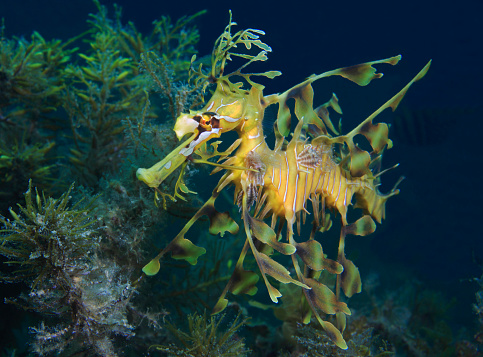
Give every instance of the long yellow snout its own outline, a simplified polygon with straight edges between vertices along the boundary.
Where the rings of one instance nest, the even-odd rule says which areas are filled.
[[[156,188],[173,172],[186,161],[189,155],[184,155],[186,149],[195,138],[197,134],[193,134],[190,138],[181,144],[162,160],[150,168],[149,169],[143,168],[139,168],[136,173],[137,178],[146,184],[150,187]]]

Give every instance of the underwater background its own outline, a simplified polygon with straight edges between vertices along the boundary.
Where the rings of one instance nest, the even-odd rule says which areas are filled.
[[[75,282],[87,305],[74,308],[58,291],[67,288],[53,282],[51,292],[32,288],[36,283],[57,280],[39,267],[29,265],[20,276],[6,263],[2,269],[0,320],[0,352],[2,356],[51,355],[210,355],[184,350],[177,330],[187,331],[187,316],[191,313],[191,326],[207,330],[219,322],[219,331],[233,344],[211,355],[228,355],[230,347],[239,355],[269,356],[324,355],[377,356],[480,356],[483,342],[483,247],[480,223],[482,219],[480,174],[483,162],[479,154],[482,133],[483,93],[482,0],[464,0],[456,3],[431,1],[383,2],[240,2],[218,5],[214,2],[116,1],[0,1],[0,14],[3,24],[0,60],[0,212],[8,229],[9,207],[20,215],[17,203],[27,208],[20,219],[26,224],[18,239],[37,231],[34,222],[49,196],[59,199],[51,217],[69,216],[65,235],[79,246],[62,250],[55,269],[85,270],[86,279]],[[172,130],[176,109],[169,105],[186,81],[190,55],[207,56],[229,20],[229,8],[238,27],[264,30],[263,41],[273,48],[266,62],[254,64],[250,71],[280,70],[283,76],[261,80],[266,94],[284,91],[314,73],[402,54],[402,61],[395,67],[383,66],[384,77],[363,88],[337,78],[314,83],[315,100],[321,103],[334,91],[343,107],[342,126],[344,133],[353,128],[399,90],[432,58],[430,72],[410,90],[395,113],[386,110],[380,120],[391,124],[390,135],[395,147],[384,153],[383,167],[401,164],[383,177],[381,191],[386,193],[403,174],[399,195],[388,201],[385,220],[371,236],[348,240],[348,253],[361,271],[363,291],[348,302],[355,318],[352,328],[359,350],[332,350],[308,331],[290,343],[283,342],[282,323],[266,305],[272,304],[263,288],[253,298],[234,297],[241,314],[233,307],[222,321],[209,319],[209,313],[224,287],[229,268],[243,244],[243,236],[210,237],[205,222],[198,223],[196,243],[209,251],[196,267],[166,258],[160,275],[138,282],[141,269],[161,247],[171,240],[207,197],[218,180],[201,167],[191,166],[185,184],[199,195],[188,195],[188,201],[167,202],[167,209],[154,206],[154,192],[135,180],[136,168],[151,166],[178,145]],[[112,76],[90,74],[81,70],[111,51],[114,58],[119,39],[114,34],[123,27],[130,34],[142,34],[145,42],[169,36],[178,44],[182,31],[191,43],[156,53],[152,60],[162,74],[164,63],[171,67],[167,80],[177,92],[155,90],[151,80],[133,62],[142,62],[141,52],[122,55],[132,62],[111,64]],[[28,71],[15,66],[15,56],[33,43],[52,49],[30,59]],[[78,119],[99,112],[95,102],[114,115],[105,121],[105,127],[92,129],[93,121]],[[203,12],[169,35],[164,34],[162,16],[170,16],[172,25],[180,18]],[[71,320],[82,316],[99,338],[92,338],[85,330],[64,332]],[[103,98],[102,87],[112,79],[115,100]],[[95,251],[97,261],[76,268],[75,262]],[[28,189],[31,180],[32,223],[28,223],[28,206],[24,194]],[[123,9],[119,26],[114,3]],[[132,51],[143,46],[125,40]],[[7,250],[2,250],[3,261],[11,260]],[[13,74],[20,76],[15,84],[8,83]],[[37,271],[42,271],[39,281],[31,281]],[[83,87],[86,78],[98,84]],[[172,190],[176,182],[166,183],[166,191]],[[108,19],[99,15],[104,5]],[[139,118],[147,119],[144,127],[139,126]],[[251,316],[239,330],[237,324]],[[71,193],[63,195],[75,180]],[[11,230],[0,233],[2,241]],[[23,250],[19,256],[33,258]],[[90,342],[83,346],[78,336]],[[63,48],[63,44],[82,34]]]

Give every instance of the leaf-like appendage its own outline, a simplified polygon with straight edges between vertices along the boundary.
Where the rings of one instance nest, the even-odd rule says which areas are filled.
[[[388,63],[386,64],[396,65],[399,61],[401,59],[401,55],[400,55],[389,58],[360,64],[352,66],[339,69],[337,74],[356,83],[361,86],[365,86],[369,84],[374,78],[380,78],[384,75],[381,73],[376,73],[376,69],[372,66],[375,64]]]
[[[362,289],[361,277],[358,269],[351,260],[349,260],[344,257],[338,261],[344,266],[344,270],[341,274],[342,288],[346,296],[350,298],[356,293],[360,293]]]
[[[373,120],[383,111],[388,108],[395,110],[412,84],[424,77],[430,67],[431,61],[429,61],[423,69],[400,91],[349,133],[347,135],[336,138],[343,141],[347,144],[350,151],[351,159],[350,171],[352,176],[359,177],[365,174],[372,174],[369,168],[370,158],[368,161],[369,153],[361,150],[356,146],[353,140],[356,135],[361,134],[369,141],[375,153],[381,152],[387,146],[392,148],[392,142],[388,137],[388,126],[384,123],[373,124]],[[400,57],[398,56],[385,60],[370,62],[367,64],[384,63],[396,64]],[[398,59],[391,62],[392,59]],[[365,68],[364,65],[359,65]]]
[[[331,99],[327,102],[321,105],[314,110],[317,114],[322,120],[327,128],[331,130],[334,133],[338,135],[340,134],[339,132],[334,126],[330,118],[328,109],[329,107],[336,111],[338,114],[342,114],[342,111],[338,103],[338,99],[334,92]]]
[[[146,275],[151,276],[155,275],[159,272],[160,268],[160,264],[159,259],[156,258],[152,260],[149,263],[144,266],[142,270]]]
[[[269,227],[266,223],[260,220],[253,218],[249,216],[250,222],[250,226],[252,230],[253,236],[262,242],[268,245],[284,255],[290,255],[295,253],[296,249],[293,245],[285,243],[279,242],[276,237],[274,230]]]
[[[269,71],[258,73],[241,73],[243,69],[253,62],[267,60],[267,53],[272,51],[270,46],[260,40],[260,36],[265,34],[263,31],[255,29],[245,29],[232,34],[232,27],[236,25],[232,20],[232,14],[230,9],[229,16],[229,22],[224,31],[217,39],[211,57],[211,69],[209,74],[203,73],[201,63],[198,69],[193,68],[194,59],[191,60],[191,72],[190,76],[197,86],[202,86],[203,92],[210,83],[217,82],[222,79],[226,80],[231,76],[238,76],[243,78],[252,86],[263,90],[263,86],[251,80],[250,76],[263,76],[272,79],[282,73],[278,71]],[[226,62],[232,60],[232,57],[240,57],[248,61],[236,70],[230,73],[225,73]],[[259,48],[261,51],[254,55],[249,53],[234,52],[240,44],[248,51],[252,50],[252,46]],[[225,81],[232,90],[242,90],[240,86],[234,85],[229,81]]]
[[[217,314],[221,312],[225,309],[228,304],[228,300],[223,297],[221,297],[217,302],[214,307],[212,311],[212,314]]]
[[[376,228],[376,225],[370,215],[365,215],[357,220],[357,221],[343,228],[345,234],[349,234],[353,235],[364,236],[368,235],[374,232]]]
[[[261,268],[262,268],[264,273],[269,275],[279,281],[283,283],[292,283],[305,288],[309,288],[306,285],[294,279],[290,276],[290,272],[282,265],[269,257],[263,253],[257,253],[257,259],[260,263]]]
[[[232,280],[230,283],[230,292],[236,295],[242,294],[246,294],[251,296],[255,295],[258,289],[256,285],[259,279],[258,275],[252,271],[248,271],[244,270],[242,266],[239,267],[237,266],[233,274]]]
[[[322,321],[321,325],[329,338],[333,342],[340,348],[344,350],[348,348],[347,344],[344,339],[341,333],[334,325],[329,322],[325,321]],[[320,324],[320,319],[319,322]]]
[[[306,294],[311,300],[315,307],[316,307],[328,314],[334,314],[338,312],[342,312],[347,315],[352,315],[346,303],[338,301],[334,293],[325,285],[314,279],[306,278],[305,280],[306,284],[310,286],[312,290],[307,290]]]
[[[231,218],[228,212],[221,213],[216,211],[209,216],[210,224],[209,230],[210,234],[216,235],[219,233],[222,238],[227,230],[232,234],[238,233],[239,228],[237,223]]]
[[[320,271],[324,269],[333,274],[339,274],[343,272],[343,267],[337,262],[333,260],[325,258],[323,252],[322,247],[318,241],[312,240],[296,244],[297,251],[297,255],[302,259],[302,261],[312,269],[316,271]]]
[[[185,238],[180,237],[180,239],[177,239],[172,246],[170,250],[174,259],[183,259],[192,265],[196,265],[198,257],[207,252],[204,248],[195,245],[189,240]]]

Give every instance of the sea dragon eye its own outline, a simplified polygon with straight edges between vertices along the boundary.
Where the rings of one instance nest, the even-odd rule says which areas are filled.
[[[200,122],[199,123],[199,127],[203,129],[203,131],[211,131],[213,126],[212,124],[213,119],[216,114],[216,113],[209,112],[205,112],[200,116],[195,117],[194,119],[200,119],[196,121]]]

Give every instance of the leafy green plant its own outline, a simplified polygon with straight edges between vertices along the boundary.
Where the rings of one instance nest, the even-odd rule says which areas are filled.
[[[351,357],[387,357],[394,356],[394,352],[392,352],[386,342],[373,336],[374,329],[367,323],[359,324],[361,328],[353,331],[349,337],[347,337],[348,348],[344,350],[335,347],[328,337],[321,333],[321,331],[315,328],[310,325],[306,326],[300,325],[297,329],[297,333],[294,337],[296,344],[296,353],[306,356],[321,357],[340,357],[344,356]],[[282,356],[289,356],[289,354],[282,354]]]
[[[174,82],[175,72],[168,62],[158,56],[153,52],[148,52],[141,55],[140,68],[146,73],[146,77],[154,90],[161,94],[162,98],[166,99],[167,103],[166,107],[174,121],[182,112],[192,107],[193,102],[198,103],[202,102],[203,98],[201,92],[198,87],[186,83]]]
[[[246,319],[241,319],[239,314],[231,324],[231,325],[220,332],[223,317],[217,317],[211,316],[208,318],[204,315],[193,314],[188,316],[188,332],[183,332],[170,323],[167,326],[169,330],[179,342],[178,344],[170,344],[169,346],[155,345],[150,347],[163,352],[170,356],[199,357],[208,356],[217,356],[221,357],[238,356],[246,356],[250,351],[246,348],[243,340],[235,336],[238,330],[246,323]]]
[[[132,139],[137,150],[143,132],[147,126],[145,120],[156,117],[154,108],[150,107],[146,88],[155,72],[158,80],[157,84],[163,100],[168,103],[167,107],[170,115],[176,117],[189,99],[190,91],[178,82],[187,72],[189,65],[189,57],[195,52],[194,45],[199,41],[199,34],[195,27],[188,27],[189,23],[204,12],[179,19],[174,25],[167,16],[155,21],[151,35],[146,37],[139,33],[131,22],[124,27],[121,22],[121,8],[116,6],[115,18],[110,20],[106,7],[94,0],[99,12],[88,20],[90,27],[89,49],[79,54],[80,64],[69,64],[65,71],[69,84],[63,92],[64,106],[70,120],[72,132],[72,144],[69,159],[81,183],[95,188],[100,178],[107,174],[117,171],[127,155],[126,149]],[[140,75],[140,71],[150,72],[147,76]]]
[[[25,195],[25,206],[18,205],[18,213],[10,209],[12,220],[0,216],[0,254],[7,259],[6,263],[13,267],[13,271],[0,277],[4,282],[23,282],[28,286],[29,292],[6,302],[50,317],[39,325],[30,329],[34,335],[33,350],[40,355],[67,351],[67,355],[89,351],[101,356],[116,356],[112,339],[114,335],[129,337],[133,336],[133,328],[127,321],[127,306],[135,289],[125,273],[112,261],[100,259],[96,253],[99,243],[95,221],[90,215],[94,199],[82,206],[82,199],[70,207],[69,202],[73,186],[58,199],[48,198],[34,190],[30,182],[29,188]],[[56,321],[54,325],[45,321]]]
[[[0,231],[0,254],[8,258],[7,264],[18,267],[10,277],[2,276],[2,280],[28,280],[33,279],[32,287],[46,279],[54,278],[64,280],[67,267],[72,266],[74,261],[82,257],[97,244],[93,237],[95,230],[92,226],[94,222],[88,215],[92,205],[91,201],[85,208],[80,209],[81,200],[71,208],[68,205],[73,185],[58,199],[48,198],[33,190],[30,181],[28,190],[25,195],[25,206],[18,205],[19,211],[18,215],[12,208],[10,212],[13,220],[0,216],[0,222],[3,226]]]
[[[64,105],[71,123],[73,142],[70,152],[69,161],[75,167],[82,184],[96,186],[102,176],[115,170],[124,156],[123,150],[125,147],[123,118],[130,115],[137,115],[142,109],[144,95],[142,85],[134,72],[135,67],[130,59],[121,56],[114,38],[105,33],[97,33],[90,44],[91,52],[78,54],[86,62],[85,66],[69,65],[65,72],[72,84],[64,91]]]
[[[49,155],[54,146],[54,142],[48,142],[43,145],[39,143],[31,144],[27,143],[26,135],[22,135],[20,142],[17,138],[9,139],[8,137],[2,138],[0,145],[0,196],[2,199],[0,206],[0,212],[6,212],[6,209],[18,201],[22,193],[30,178],[34,181],[36,185],[45,189],[49,190],[53,181],[54,166],[52,161],[54,158]]]
[[[38,32],[34,32],[30,38],[5,38],[3,24],[0,28],[0,171],[1,199],[0,212],[4,212],[7,207],[17,202],[27,184],[29,179],[33,180],[35,185],[50,192],[54,172],[51,154],[55,146],[55,131],[62,126],[61,121],[56,112],[61,105],[61,93],[65,85],[64,69],[77,48],[70,48],[72,43],[84,34],[65,42],[58,40],[46,40]]]
[[[39,119],[42,119],[42,126],[50,126],[54,123],[47,114],[56,110],[61,104],[60,92],[65,87],[63,72],[66,65],[77,48],[68,48],[77,37],[65,42],[58,40],[46,41],[37,31],[32,34],[30,41],[23,38],[16,38],[8,39],[3,36],[3,25],[0,30],[0,126],[18,126],[25,128],[33,122],[40,124]]]
[[[197,28],[191,24],[195,19],[206,13],[206,9],[189,16],[183,16],[173,23],[169,16],[163,16],[153,21],[153,28],[150,34],[145,36],[138,31],[133,23],[129,21],[127,25],[123,25],[121,20],[122,14],[122,8],[115,5],[115,14],[113,19],[109,19],[106,7],[101,5],[98,0],[93,0],[99,12],[91,17],[89,22],[95,31],[109,34],[109,36],[115,39],[123,56],[129,57],[134,63],[139,63],[141,59],[141,55],[148,52],[156,53],[168,65],[173,67],[173,71],[178,76],[184,77],[187,73],[190,65],[189,58],[197,52],[195,48],[199,40],[199,33]]]

